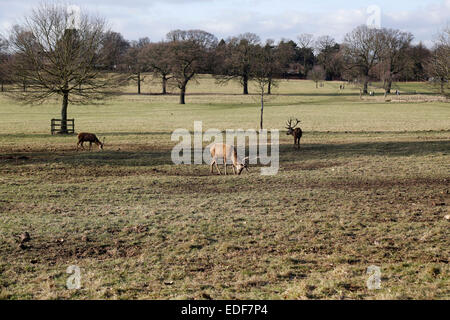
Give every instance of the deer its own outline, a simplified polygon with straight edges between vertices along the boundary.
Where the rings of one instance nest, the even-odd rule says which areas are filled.
[[[95,134],[91,133],[82,132],[78,134],[78,138],[77,149],[76,148],[77,152],[80,146],[84,151],[84,145],[83,147],[84,142],[89,142],[89,151],[91,151],[92,144],[94,143],[98,146],[99,150],[103,150],[103,149],[105,138],[103,138],[103,142],[100,141]]]
[[[286,129],[288,129],[287,134],[288,135],[292,135],[294,138],[294,147],[297,146],[299,150],[300,148],[300,140],[302,136],[302,132],[301,128],[295,128],[301,120],[295,119],[296,122],[293,126],[292,123],[293,119],[289,119],[286,124],[287,125]]]
[[[238,159],[236,148],[231,145],[220,143],[214,143],[210,148],[210,152],[212,159],[210,166],[210,171],[213,175],[213,165],[215,164],[217,170],[220,176],[221,172],[218,166],[217,161],[219,159],[223,159],[225,176],[227,174],[227,160],[231,159],[233,171],[235,175],[240,175],[245,168],[249,172],[250,172],[248,168],[248,157],[246,157],[242,160]]]

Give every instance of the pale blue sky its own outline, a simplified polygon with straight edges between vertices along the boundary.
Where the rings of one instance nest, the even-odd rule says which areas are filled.
[[[163,39],[166,33],[173,29],[201,29],[213,33],[220,39],[246,32],[255,32],[263,39],[271,38],[277,40],[282,38],[295,39],[301,33],[311,33],[316,36],[331,35],[338,41],[342,40],[345,34],[358,25],[366,23],[368,17],[367,8],[373,4],[381,9],[381,26],[409,31],[415,35],[417,41],[423,41],[430,46],[434,36],[450,22],[450,0],[360,0],[356,1],[350,0],[333,1],[329,0],[282,0],[278,1],[260,0],[111,0],[73,0],[64,2],[78,5],[91,12],[105,17],[113,30],[120,32],[128,39],[135,39],[146,36],[155,41]],[[28,13],[40,1],[20,0],[0,0],[0,32],[2,33]]]

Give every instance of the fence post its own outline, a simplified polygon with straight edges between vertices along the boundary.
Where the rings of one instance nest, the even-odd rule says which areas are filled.
[[[54,135],[56,131],[57,132],[60,132],[62,124],[62,120],[60,119],[51,119],[51,134]],[[74,119],[67,119],[66,124],[67,129],[68,133],[74,134],[75,132],[75,128]]]

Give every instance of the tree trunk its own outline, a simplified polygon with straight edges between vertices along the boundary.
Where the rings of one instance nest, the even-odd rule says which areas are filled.
[[[440,92],[443,96],[444,92],[444,85],[445,79],[443,78],[441,78],[440,85]]]
[[[260,125],[260,129],[263,130],[263,119],[264,103],[264,89],[263,87],[261,94],[261,110]]]
[[[304,71],[303,69],[304,73],[304,77],[306,80],[307,76],[306,63],[306,55],[304,55]]]
[[[185,104],[185,98],[186,88],[186,84],[184,84],[180,90],[180,104]]]
[[[268,93],[267,91],[268,95],[271,95],[272,79],[269,79],[268,86]]]
[[[138,92],[138,94],[141,94],[141,77],[139,72],[137,75]]]
[[[387,83],[386,92],[388,94],[390,94],[391,93],[392,81],[390,78]]]
[[[4,92],[4,84],[5,83],[1,82],[1,92]]]
[[[243,80],[243,94],[246,95],[248,94],[248,75],[244,75]]]
[[[162,76],[162,93],[163,95],[167,94],[167,80],[166,76]]]
[[[63,100],[61,112],[61,128],[60,133],[62,134],[66,134],[68,133],[67,126],[67,115],[68,101],[69,93],[64,91]]]
[[[364,81],[363,94],[368,94],[368,80],[366,79],[364,79]]]
[[[26,92],[27,86],[26,88],[26,83],[27,82],[23,81],[23,92]]]

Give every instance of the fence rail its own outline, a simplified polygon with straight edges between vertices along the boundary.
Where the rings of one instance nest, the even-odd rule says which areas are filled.
[[[62,122],[64,122],[60,119],[51,119],[51,134],[53,135],[56,133],[61,133],[62,126]],[[67,129],[67,133],[70,134],[74,134],[75,132],[75,128],[74,119],[67,119],[66,123]]]

